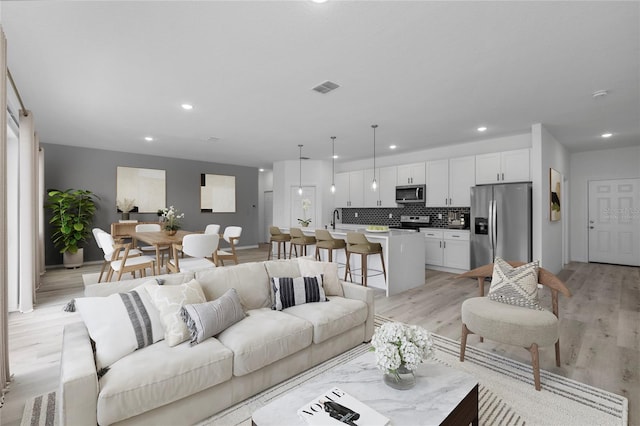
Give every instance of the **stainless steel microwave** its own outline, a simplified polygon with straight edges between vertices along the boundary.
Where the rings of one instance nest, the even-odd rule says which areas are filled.
[[[426,185],[412,185],[396,186],[396,204],[426,204]]]

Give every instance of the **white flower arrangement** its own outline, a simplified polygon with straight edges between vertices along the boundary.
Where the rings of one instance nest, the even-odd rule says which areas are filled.
[[[173,207],[175,206],[169,206],[171,207],[162,209],[162,216],[164,224],[164,229],[169,230],[176,230],[180,229],[181,225],[180,223],[180,219],[184,218],[184,213],[178,213],[178,210]]]
[[[371,342],[376,355],[376,364],[378,369],[386,373],[397,375],[397,370],[402,366],[409,370],[414,371],[420,363],[432,356],[434,352],[431,334],[423,328],[415,325],[408,325],[397,322],[387,322],[378,328],[374,334]]]
[[[302,203],[303,217],[302,219],[299,218],[297,219],[300,224],[304,226],[308,226],[311,222],[311,218],[307,218],[307,212],[311,205],[311,200],[307,198],[301,200]]]

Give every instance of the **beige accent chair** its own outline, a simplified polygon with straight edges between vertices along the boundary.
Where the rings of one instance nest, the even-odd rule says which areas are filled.
[[[546,269],[540,268],[538,274],[538,282],[551,290],[553,313],[546,310],[537,310],[503,303],[491,300],[487,297],[474,297],[464,301],[461,308],[462,322],[462,334],[460,346],[460,361],[463,362],[468,334],[477,334],[482,337],[501,343],[525,347],[531,354],[535,390],[541,390],[538,346],[549,346],[555,344],[556,365],[560,368],[559,321],[558,294],[562,293],[565,297],[570,297],[571,293],[561,280]],[[477,278],[480,288],[483,288],[485,278],[493,276],[493,262],[457,276],[459,278]],[[512,267],[523,266],[524,262],[508,261]]]
[[[289,258],[291,258],[294,250],[296,257],[299,257],[297,247],[300,246],[300,256],[307,256],[307,246],[316,244],[316,240],[315,236],[306,236],[300,228],[290,228],[290,233],[291,237],[290,244],[290,249]]]
[[[216,250],[214,253],[214,263],[218,266],[224,266],[224,260],[233,260],[236,265],[238,262],[236,251],[236,245],[240,238],[242,231],[242,227],[236,226],[227,226],[224,231],[222,236],[225,241],[230,245],[231,252],[223,250]]]
[[[282,232],[279,227],[275,226],[270,226],[269,233],[270,231],[269,250],[267,260],[272,259],[273,253],[273,243],[277,243],[277,250],[278,254],[276,258],[281,259],[281,249],[283,249],[284,253],[283,259],[284,257],[286,260],[286,243],[291,241],[291,235],[286,233]]]
[[[169,272],[177,273],[180,272],[193,272],[205,269],[213,268],[217,265],[207,258],[212,257],[217,250],[220,238],[218,234],[188,234],[183,237],[182,244],[173,244],[173,258],[167,262],[167,268]],[[191,257],[180,259],[178,255],[179,251]]]
[[[382,268],[382,272],[386,281],[386,271],[382,246],[380,243],[373,243],[368,240],[364,234],[357,232],[348,232],[347,235],[346,259],[345,282],[348,274],[351,282],[353,282],[352,271],[350,263],[351,254],[357,254],[361,255],[362,286],[367,287],[367,279],[369,270],[367,266],[367,259],[369,255],[374,255],[379,254],[381,260]]]
[[[346,244],[345,240],[333,238],[329,231],[321,229],[317,229],[315,232],[316,242],[315,258],[319,261],[321,260],[320,255],[320,250],[324,249],[328,250],[328,261],[331,262],[333,261],[333,251],[336,250],[344,249],[346,255]]]

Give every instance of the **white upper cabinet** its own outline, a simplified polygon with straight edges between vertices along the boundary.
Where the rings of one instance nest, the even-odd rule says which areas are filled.
[[[364,170],[364,207],[388,207],[395,208],[398,206],[395,202],[395,192],[397,168],[396,166],[377,168],[375,177],[378,187],[376,191],[371,190],[371,183],[373,179],[373,169]]]
[[[470,189],[475,183],[475,156],[468,156],[456,158],[430,161],[426,163],[427,187],[426,205],[430,207],[470,207]]]
[[[426,183],[425,163],[419,163],[397,166],[397,185],[424,184]]]
[[[338,173],[335,176],[336,193],[335,191],[335,207],[364,207],[364,196],[363,192],[364,184],[364,170],[350,172]]]
[[[530,181],[530,149],[517,150],[478,155],[476,157],[476,175],[475,184],[481,184]]]

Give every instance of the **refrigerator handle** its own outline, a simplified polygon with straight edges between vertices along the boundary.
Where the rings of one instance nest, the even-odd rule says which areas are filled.
[[[489,200],[489,215],[487,223],[488,228],[487,233],[488,231],[489,242],[491,254],[492,258],[493,256],[493,204],[493,200]]]
[[[491,226],[492,238],[493,242],[492,245],[494,253],[493,254],[495,260],[495,253],[497,250],[497,202],[496,200],[492,200],[493,207],[492,212],[492,219],[491,217],[492,222]]]

